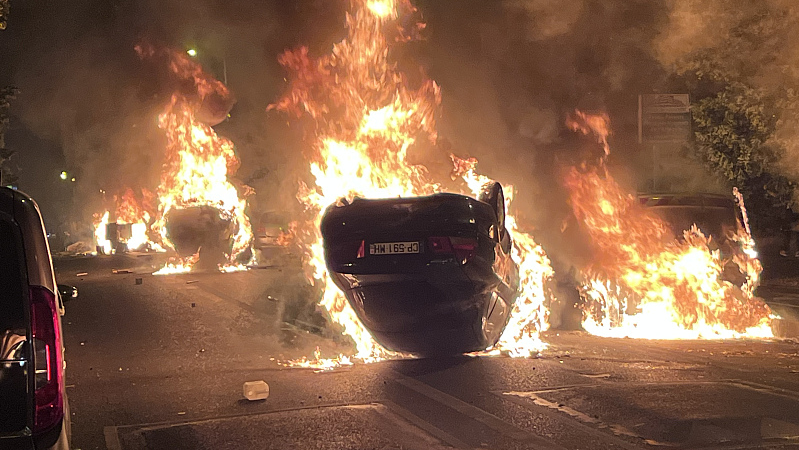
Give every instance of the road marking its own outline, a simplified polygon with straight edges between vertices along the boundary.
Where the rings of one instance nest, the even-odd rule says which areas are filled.
[[[420,418],[408,410],[389,400],[380,401],[388,410],[439,440],[459,449],[465,450],[469,450],[473,448],[459,439]]]
[[[481,423],[503,435],[519,441],[535,442],[540,448],[553,449],[566,449],[538,435],[521,429],[484,410],[463,401],[453,396],[415,379],[394,371],[397,376],[396,382]]]
[[[122,450],[121,444],[119,438],[116,426],[108,426],[103,428],[106,445],[107,450]]]
[[[565,417],[567,413],[536,403],[533,399],[525,395],[518,395],[526,393],[510,392],[492,391],[493,394],[503,399],[516,404],[532,412],[537,412],[558,421],[562,421]],[[641,450],[642,447],[632,444],[614,434],[607,434],[596,428],[588,425],[582,421],[574,417],[569,415],[568,424],[590,435],[596,436],[597,438],[605,441],[609,441],[622,448],[629,450]],[[531,391],[529,394],[537,398],[541,397],[537,397]],[[535,391],[540,393],[545,391]]]

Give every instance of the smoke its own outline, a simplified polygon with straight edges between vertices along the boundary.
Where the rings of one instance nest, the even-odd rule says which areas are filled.
[[[612,120],[611,163],[634,190],[650,168],[637,143],[637,95],[671,89],[669,75],[691,69],[686,62],[702,51],[715,56],[711,62],[743,76],[754,85],[780,93],[779,86],[796,86],[799,51],[797,8],[792,0],[761,0],[744,4],[734,1],[560,0],[415,0],[427,25],[422,43],[410,43],[397,54],[398,63],[412,76],[419,68],[442,87],[443,111],[438,123],[442,144],[461,156],[477,156],[481,172],[518,188],[517,205],[526,221],[543,235],[557,234],[569,209],[561,187],[560,169],[584,143],[573,139],[562,123],[572,110],[607,111]],[[84,0],[62,4],[32,0],[15,5],[14,20],[0,36],[0,51],[9,57],[11,78],[1,80],[17,84],[22,91],[14,106],[19,117],[16,126],[62,148],[64,168],[76,173],[74,218],[86,221],[102,207],[101,189],[111,193],[127,188],[157,187],[165,143],[156,121],[173,88],[160,69],[139,59],[133,47],[143,39],[177,49],[196,48],[200,64],[229,86],[237,100],[230,119],[215,128],[235,143],[241,161],[240,180],[254,187],[257,194],[250,198],[252,211],[296,209],[296,179],[307,175],[301,136],[279,112],[264,110],[284,92],[286,76],[276,57],[285,50],[305,44],[313,56],[325,52],[343,36],[347,1],[211,1],[149,0],[138,2]],[[799,144],[793,145],[796,120],[782,120],[778,135],[788,143],[789,161],[799,161]],[[38,177],[26,169],[21,175],[20,187],[35,190]],[[36,153],[33,143],[10,140],[7,145],[22,152]],[[786,171],[799,176],[799,167],[785,163]]]
[[[799,4],[790,0],[762,0],[742,3],[729,0],[705,1],[674,1],[669,2],[669,19],[662,35],[654,42],[656,54],[661,63],[676,73],[699,72],[705,79],[740,82],[754,89],[768,101],[767,107],[779,118],[773,140],[767,145],[779,150],[779,168],[782,174],[794,180],[799,180],[799,105],[796,94],[799,89],[799,38]]]

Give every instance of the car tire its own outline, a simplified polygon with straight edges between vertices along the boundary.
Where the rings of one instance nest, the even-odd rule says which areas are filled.
[[[483,188],[477,199],[492,206],[497,218],[497,223],[500,230],[505,230],[505,208],[504,193],[501,184],[497,182],[488,182]]]
[[[497,227],[498,231],[497,236],[498,241],[501,245],[502,249],[506,254],[510,252],[512,242],[505,225],[506,219],[505,201],[503,188],[499,182],[488,182],[483,188],[477,200],[479,200],[492,206],[497,218]]]

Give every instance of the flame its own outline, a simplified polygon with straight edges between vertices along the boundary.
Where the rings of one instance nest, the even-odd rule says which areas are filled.
[[[548,309],[546,303],[550,296],[546,289],[546,283],[554,274],[549,260],[543,248],[535,242],[532,236],[520,230],[515,217],[511,214],[506,214],[506,227],[512,236],[513,244],[511,256],[519,267],[520,283],[520,293],[511,313],[511,317],[496,346],[486,354],[506,354],[512,357],[527,357],[535,355],[547,347],[540,337],[540,332],[548,330]],[[454,167],[453,177],[460,177],[465,181],[473,196],[478,196],[484,186],[493,180],[485,176],[478,174],[475,170],[477,162],[475,158],[462,159],[451,155]],[[513,186],[504,186],[506,210],[510,212],[515,192]]]
[[[408,153],[411,148],[428,148],[436,145],[437,134],[435,125],[441,99],[439,86],[431,80],[423,78],[415,89],[388,59],[390,44],[410,40],[425,26],[418,22],[414,29],[402,29],[398,23],[406,23],[417,10],[406,0],[352,0],[352,11],[347,16],[347,37],[333,46],[332,52],[315,60],[309,57],[307,47],[285,52],[278,60],[291,74],[288,92],[270,108],[286,112],[296,117],[310,117],[315,131],[309,140],[312,186],[301,182],[298,198],[305,207],[309,219],[292,225],[291,238],[303,248],[309,281],[323,292],[320,303],[334,323],[339,324],[355,343],[355,354],[324,360],[318,351],[313,358],[288,363],[299,367],[332,368],[355,361],[370,362],[401,356],[380,347],[360,322],[344,296],[334,285],[325,267],[322,237],[318,228],[325,208],[342,198],[350,200],[355,197],[381,198],[427,195],[444,191],[443,183],[429,178],[426,167],[409,162]],[[549,275],[549,264],[544,253],[531,237],[518,231],[511,217],[508,222],[515,239],[514,257],[521,265],[525,284],[500,347],[518,355],[528,355],[543,347],[537,335],[543,328],[544,307],[543,282]],[[475,189],[489,180],[474,173],[475,160],[464,160],[471,171],[467,178],[462,170],[454,176]],[[398,35],[390,40],[385,30],[397,30]],[[396,19],[396,27],[383,26]]]
[[[159,117],[158,125],[166,135],[167,143],[160,185],[157,191],[157,209],[151,229],[157,241],[175,251],[175,245],[169,237],[168,228],[169,213],[175,210],[198,207],[212,207],[218,211],[220,219],[231,224],[230,246],[225,253],[227,262],[218,269],[226,272],[244,270],[250,261],[241,261],[249,248],[253,237],[249,220],[245,213],[247,196],[253,192],[250,187],[241,185],[235,186],[231,181],[239,166],[233,143],[217,134],[211,126],[201,120],[200,115],[207,116],[212,120],[218,115],[227,111],[219,109],[228,104],[232,105],[232,97],[226,86],[203,70],[201,66],[182,52],[167,50],[158,50],[150,45],[142,44],[135,48],[140,56],[150,58],[161,56],[166,58],[167,64],[173,75],[183,82],[180,89],[175,92]],[[175,257],[155,274],[184,273],[190,271],[199,258],[199,253],[185,258]]]
[[[147,190],[143,188],[141,203],[137,198],[133,190],[128,187],[121,196],[114,196],[113,200],[116,205],[113,223],[120,225],[130,225],[131,236],[119,236],[120,242],[125,244],[128,251],[133,251],[145,248],[157,251],[163,251],[162,247],[149,238],[148,233],[151,216],[148,211],[149,205],[149,198],[153,195]],[[101,215],[95,215],[95,243],[102,248],[105,254],[112,254],[115,250],[107,232],[107,226],[111,221],[111,212],[107,210]]]
[[[747,226],[729,239],[737,244],[731,258],[747,279],[740,287],[723,278],[725,262],[719,251],[712,248],[713,238],[707,237],[695,226],[684,232],[683,239],[675,240],[670,234],[666,223],[652,211],[647,209],[622,189],[605,169],[604,160],[609,153],[607,117],[580,113],[569,123],[573,129],[595,136],[605,151],[597,165],[571,168],[564,177],[574,212],[591,239],[595,256],[594,264],[584,272],[583,296],[588,300],[583,326],[590,333],[603,336],[648,338],[653,339],[761,337],[772,337],[769,306],[753,295],[762,267],[753,252],[754,243]],[[736,190],[739,202],[745,217],[742,199]]]
[[[102,248],[104,254],[110,254],[112,251],[112,245],[110,241],[107,237],[107,228],[106,226],[109,222],[110,211],[106,211],[101,215],[95,215],[95,242],[98,247]]]
[[[232,222],[234,230],[231,240],[231,249],[227,256],[229,265],[236,265],[236,257],[248,249],[252,238],[251,226],[245,213],[246,199],[227,178],[236,172],[239,164],[232,142],[217,135],[212,127],[197,121],[192,106],[179,96],[173,96],[170,104],[159,118],[159,127],[165,131],[167,136],[167,154],[158,194],[159,204],[155,228],[166,245],[174,249],[174,245],[169,238],[166,225],[169,212],[173,209],[206,206],[211,206],[217,209],[221,218]],[[181,261],[183,266],[190,269],[194,262]]]

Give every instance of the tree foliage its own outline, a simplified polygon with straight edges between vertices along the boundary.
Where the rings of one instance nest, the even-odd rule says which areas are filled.
[[[9,167],[8,162],[15,152],[12,150],[5,148],[5,133],[8,127],[9,119],[10,101],[14,99],[18,89],[12,86],[8,86],[0,90],[0,179],[4,185],[16,182],[16,175],[13,170]]]
[[[7,22],[10,11],[10,0],[0,0],[0,30],[4,30],[7,26]]]
[[[793,37],[799,30],[799,9],[794,2],[779,2],[764,0],[755,0],[742,5],[742,9],[724,9],[720,3],[698,3],[700,10],[710,10],[723,16],[721,29],[707,28],[714,38],[706,41],[712,45],[694,49],[676,62],[675,71],[678,81],[676,89],[691,93],[695,154],[708,170],[730,184],[739,188],[744,195],[755,228],[763,231],[785,227],[797,217],[795,211],[799,211],[795,180],[799,174],[799,155],[799,126],[792,126],[799,117],[799,96],[793,95],[794,88],[799,91],[799,72],[793,63],[799,44]]]
[[[740,189],[748,202],[755,224],[761,229],[778,228],[791,220],[794,197],[795,183],[782,174],[780,159],[784,150],[774,138],[780,111],[775,107],[777,103],[763,89],[756,89],[733,80],[715,94],[698,100],[692,107],[696,155],[708,170]]]

